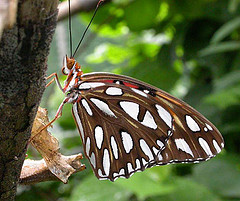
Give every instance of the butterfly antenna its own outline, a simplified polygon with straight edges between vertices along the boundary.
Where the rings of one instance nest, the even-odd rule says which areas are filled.
[[[104,1],[105,0],[99,0],[99,1],[96,7],[93,15],[90,21],[83,34],[74,52],[73,57],[74,57],[80,46],[89,28],[96,14],[99,7]]]
[[[70,44],[70,53],[72,58],[72,35],[71,20],[71,10],[70,6],[71,8],[70,4],[70,0],[68,0],[69,12],[69,30]]]

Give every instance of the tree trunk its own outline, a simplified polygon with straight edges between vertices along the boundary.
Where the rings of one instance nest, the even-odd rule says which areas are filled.
[[[44,79],[47,66],[47,58],[50,44],[56,25],[58,0],[20,0],[18,4],[17,22],[13,28],[4,31],[2,37],[0,44],[0,200],[14,200],[16,192],[16,188],[20,174],[21,168],[24,160],[29,138],[31,134],[32,123],[34,119],[45,85]]]

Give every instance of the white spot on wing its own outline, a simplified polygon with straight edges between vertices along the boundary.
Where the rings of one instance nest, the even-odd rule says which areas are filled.
[[[147,163],[147,161],[143,158],[142,159],[142,163],[144,167]]]
[[[206,123],[207,128],[211,131],[213,131],[213,129],[210,125]]]
[[[96,168],[96,160],[94,152],[92,152],[90,159],[90,161],[93,167]]]
[[[164,145],[162,141],[161,140],[157,140],[156,142],[160,148],[161,150],[164,146]]]
[[[101,169],[98,169],[98,174],[100,177],[104,177],[105,175],[104,176]]]
[[[139,169],[141,169],[141,165],[139,159],[136,159],[136,170]]]
[[[128,172],[130,175],[133,171],[134,173],[134,170],[131,163],[127,163]]]
[[[158,113],[161,118],[169,127],[170,128],[172,128],[172,117],[170,113],[165,109],[161,106],[156,104],[156,106]]]
[[[117,118],[114,113],[110,110],[109,106],[104,102],[96,98],[90,98],[90,99],[96,106],[97,107],[106,114],[112,117],[113,117]]]
[[[86,142],[86,153],[89,157],[90,145],[90,139],[91,138],[87,137]]]
[[[83,89],[87,90],[85,89],[91,89],[91,86],[87,83],[83,83],[81,85],[80,83],[79,89],[81,90],[85,90]]]
[[[80,84],[79,88],[80,90],[84,90],[98,87],[106,85],[104,83],[96,82],[83,82],[85,83]]]
[[[191,155],[193,157],[194,157],[193,153],[186,141],[183,139],[175,139],[175,141],[177,149],[182,150],[182,151],[187,153]]]
[[[123,95],[123,92],[121,88],[113,87],[109,87],[108,89],[107,87],[106,94],[109,95],[114,96],[119,95]]]
[[[111,136],[111,145],[115,159],[118,159],[118,147],[116,142],[114,136]]]
[[[213,144],[218,154],[219,153],[221,152],[221,149],[218,144],[216,140],[213,140]]]
[[[103,168],[106,175],[107,177],[109,175],[110,171],[110,158],[108,149],[104,149],[103,160]]]
[[[125,174],[125,170],[122,168],[121,170],[120,168],[119,175],[124,175]]]
[[[97,178],[100,180],[109,180],[109,179],[105,177],[106,178]]]
[[[120,170],[119,173],[116,173],[117,172],[113,173],[113,176],[115,178],[120,176],[120,177],[124,177],[123,175],[125,175],[125,170],[123,168],[121,169]],[[121,175],[121,176],[120,175]]]
[[[140,90],[133,88],[131,88],[134,92],[144,97],[148,97],[146,93]]]
[[[94,131],[95,135],[96,144],[98,148],[98,149],[102,149],[101,148],[103,142],[103,138],[104,134],[103,130],[101,126],[96,126],[95,129],[95,133]]]
[[[159,161],[162,161],[163,159],[163,158],[160,152],[159,152],[157,156]]]
[[[92,116],[93,115],[92,110],[91,110],[89,105],[85,99],[81,99],[82,104],[85,109],[90,116]]]
[[[131,117],[137,121],[138,121],[139,107],[140,107],[139,104],[131,102],[126,101],[122,101],[121,100],[120,105],[125,112]],[[147,111],[142,122],[140,123],[143,124],[145,126],[146,126],[153,129],[157,129],[157,124],[155,122],[153,117],[149,111]]]
[[[199,138],[198,141],[199,139],[199,143],[206,153],[207,155],[212,156],[213,156],[213,155],[208,144],[203,138]]]
[[[129,116],[138,121],[137,117],[139,113],[139,104],[131,102],[126,101],[122,101],[121,100],[120,105],[122,108]]]
[[[123,145],[126,152],[126,153],[130,153],[130,152],[133,148],[133,141],[131,135],[126,132],[122,131],[124,132],[121,132]]]
[[[157,156],[160,150],[159,151],[156,147],[152,147],[152,149],[155,155]]]
[[[77,103],[74,103],[73,106],[73,113],[77,123],[78,129],[79,127],[80,133],[84,144],[85,139],[84,141],[84,132],[82,124],[79,116],[77,107]]]
[[[186,121],[187,125],[191,131],[195,132],[200,131],[200,128],[196,121],[190,116],[188,115],[186,115]]]
[[[144,125],[153,129],[157,129],[157,124],[155,122],[153,117],[149,111],[147,111],[142,122],[140,122]]]
[[[206,127],[204,127],[204,131],[207,132],[208,130],[208,128]]]
[[[140,139],[139,143],[142,150],[145,155],[148,156],[149,160],[153,160],[154,158],[152,153],[150,149],[145,140],[141,139]]]

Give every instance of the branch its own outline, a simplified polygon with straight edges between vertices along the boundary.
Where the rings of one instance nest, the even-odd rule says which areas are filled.
[[[54,174],[52,172],[47,165],[44,159],[40,160],[32,160],[28,159],[24,161],[24,162],[20,178],[20,184],[26,185],[30,185],[41,182],[48,181],[62,181],[63,183],[67,183],[68,179],[68,177],[64,177],[60,178],[58,177]],[[82,159],[82,154],[77,154],[79,155],[66,156],[62,156],[62,159],[68,164],[70,168],[75,170],[70,173],[72,174],[81,171],[85,170],[85,166],[78,162]],[[65,168],[66,171],[69,168]]]
[[[82,154],[79,154],[71,156],[63,156],[59,151],[59,145],[58,140],[47,131],[47,129],[42,130],[40,133],[38,131],[42,129],[46,125],[49,123],[47,114],[47,110],[40,107],[39,108],[33,125],[31,139],[31,143],[38,151],[42,156],[44,160],[33,161],[35,160],[25,160],[22,170],[20,178],[21,178],[21,184],[31,184],[40,182],[45,181],[60,180],[64,183],[67,183],[69,177],[74,173],[81,171],[85,169],[85,165],[81,164],[80,159],[82,159]]]
[[[94,10],[99,0],[71,0],[71,14],[73,15],[79,12],[83,11],[88,12]],[[59,8],[58,21],[61,21],[67,18],[68,18],[68,13],[69,9],[68,7],[68,3],[69,2],[65,1],[61,3],[58,8]],[[105,0],[105,3],[110,2],[110,0]]]

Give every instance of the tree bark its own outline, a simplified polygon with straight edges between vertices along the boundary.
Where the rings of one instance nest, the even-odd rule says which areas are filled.
[[[44,79],[47,67],[47,57],[49,48],[56,25],[58,0],[20,0],[18,6],[17,20],[16,25],[12,28],[3,32],[2,38],[0,44],[0,200],[14,200],[16,192],[16,187],[18,182],[28,143],[31,133],[32,125],[45,85]]]

